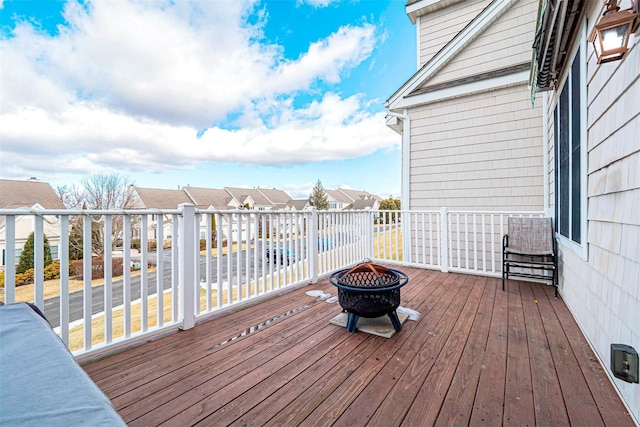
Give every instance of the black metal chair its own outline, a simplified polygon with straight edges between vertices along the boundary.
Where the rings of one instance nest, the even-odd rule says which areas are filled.
[[[554,287],[556,298],[558,294],[557,255],[557,246],[553,228],[552,218],[508,217],[508,233],[503,236],[502,267],[502,286],[505,291],[505,281],[512,277],[520,277],[541,280],[551,283]]]

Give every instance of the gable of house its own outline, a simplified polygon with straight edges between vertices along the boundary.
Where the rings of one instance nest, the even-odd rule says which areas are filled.
[[[292,199],[287,202],[286,207],[289,210],[301,211],[308,208],[310,206],[309,201],[308,199],[302,199],[294,200],[296,199]]]
[[[0,184],[0,208],[5,209],[31,208],[36,209],[66,209],[59,197],[48,183],[32,180],[26,181],[1,179]],[[20,258],[21,251],[29,236],[35,229],[34,218],[29,216],[17,216],[15,223],[15,235],[16,260]],[[53,259],[58,259],[60,240],[60,226],[56,216],[46,215],[43,218],[43,231],[48,239]],[[1,265],[5,264],[5,217],[0,217],[0,241]]]
[[[533,0],[494,0],[479,11],[478,2],[465,2],[447,7],[448,2],[444,1],[437,2],[447,9],[440,9],[432,16],[428,13],[422,17],[422,21],[429,20],[431,25],[420,27],[420,39],[445,37],[437,31],[438,23],[446,26],[450,17],[447,11],[470,20],[444,44],[442,48],[432,57],[399,89],[389,98],[385,105],[391,110],[399,112],[404,108],[410,107],[481,90],[491,89],[502,82],[512,84],[504,79],[505,67],[496,67],[493,62],[493,56],[501,56],[510,59],[516,52],[515,48],[510,47],[508,52],[493,53],[487,47],[497,35],[504,32],[504,26],[507,32],[514,31],[512,27],[516,27],[526,34],[527,26],[523,25],[524,19],[503,19],[503,15],[509,11],[516,3],[527,3],[535,5]],[[496,81],[478,83],[497,74],[502,79]],[[517,53],[530,55],[530,45]],[[535,24],[535,16],[531,15],[528,20],[532,29]],[[521,73],[527,70],[517,68],[509,73]],[[448,65],[461,56],[456,65]],[[470,65],[467,57],[476,57]],[[434,88],[426,89],[435,80]],[[483,35],[481,42],[473,43]],[[478,51],[487,53],[478,57]],[[511,12],[517,15],[523,12]],[[520,81],[527,81],[524,76]],[[461,12],[460,8],[464,8],[465,12]]]
[[[433,23],[447,16],[446,9],[470,17],[468,13],[461,13],[460,8],[479,12],[434,55],[424,66],[390,97],[385,105],[389,111],[387,124],[402,135],[405,154],[403,173],[406,183],[402,197],[402,206],[413,209],[432,209],[444,206],[459,209],[506,210],[541,210],[544,203],[544,182],[541,111],[539,107],[531,108],[528,84],[531,45],[524,38],[535,30],[536,6],[535,0],[494,0],[481,9],[478,2],[437,2],[442,8],[420,17]],[[516,40],[514,45],[499,45],[501,39]],[[421,38],[434,36],[428,25]],[[490,50],[497,42],[500,49]]]
[[[37,205],[44,209],[66,209],[59,197],[48,183],[35,180],[16,180],[0,179],[0,208],[5,209],[30,208]]]
[[[369,193],[369,192],[358,190],[343,188],[339,188],[336,190],[343,194],[347,197],[353,202],[362,199],[374,199],[379,202],[383,200],[380,196]]]
[[[329,209],[341,210],[354,200],[343,193],[337,190],[333,190],[325,189],[325,193],[327,194],[327,200],[329,204]]]
[[[379,206],[379,201],[374,198],[362,198],[355,201],[346,207],[345,206],[345,210],[366,210],[364,209],[378,210]]]
[[[241,206],[243,206],[248,203],[250,208],[261,209],[259,208],[268,209],[272,209],[274,204],[268,199],[259,191],[256,189],[232,187],[225,187],[224,190],[226,191],[233,197],[240,202]]]
[[[180,204],[194,204],[194,201],[184,190],[162,189],[135,187],[135,194],[137,195],[135,205],[137,208],[148,209],[177,209]]]
[[[257,190],[274,205],[286,205],[291,198],[285,191],[273,188],[271,189],[267,189],[258,187]]]
[[[443,49],[447,42],[460,32],[485,8],[490,4],[492,0],[461,0],[435,1],[420,0],[418,1],[408,2],[406,7],[408,16],[416,26],[418,34],[418,69],[428,62],[439,52]],[[427,38],[427,34],[432,35]]]
[[[439,87],[443,88],[491,79],[505,78],[513,75],[520,81],[528,79],[531,60],[531,33],[535,28],[535,17],[537,10],[537,4],[532,1],[519,1],[504,9],[500,17],[484,28],[456,55],[426,83],[422,85],[420,90],[424,92],[428,87],[433,91]]]
[[[195,187],[186,187],[182,189],[191,197],[198,208],[208,209],[211,208],[219,210],[223,210],[236,209],[241,203],[223,189],[219,189]]]

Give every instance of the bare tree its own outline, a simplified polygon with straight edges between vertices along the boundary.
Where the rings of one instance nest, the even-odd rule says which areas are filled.
[[[126,176],[116,173],[111,174],[93,175],[81,179],[81,188],[74,186],[61,186],[57,188],[58,194],[67,208],[72,209],[106,210],[121,209],[129,209],[133,207],[134,199],[134,190],[132,181]],[[99,257],[104,256],[105,229],[104,225],[105,217],[101,215],[92,215],[92,246],[92,253]],[[70,241],[71,251],[82,255],[82,234],[83,224],[82,215],[70,219],[72,229]],[[112,222],[112,235],[111,244],[114,249],[117,241],[123,232],[123,222],[121,216],[114,216]]]
[[[134,199],[133,184],[131,180],[126,176],[116,173],[102,175],[92,175],[81,180],[83,188],[83,199],[88,209],[99,209],[103,210],[110,209],[126,209],[131,207]]]
[[[66,185],[58,186],[56,189],[57,194],[62,202],[67,209],[78,209],[82,208],[83,202],[83,193],[82,189],[78,187],[75,184],[71,186]]]

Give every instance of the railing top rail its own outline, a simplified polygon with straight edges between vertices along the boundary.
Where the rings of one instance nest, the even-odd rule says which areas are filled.
[[[106,210],[88,209],[82,210],[84,209],[44,209],[22,208],[16,209],[0,209],[0,216],[34,215],[42,216],[43,215],[134,215],[157,214],[180,214],[183,212],[178,209],[124,209],[110,209]]]
[[[545,212],[541,211],[491,211],[485,210],[487,211],[469,210],[448,210],[447,213],[461,214],[459,213],[466,214],[474,214],[497,215],[513,215],[511,216],[520,215],[545,215]]]
[[[212,214],[216,213],[225,214],[281,214],[311,214],[311,211],[305,211],[307,210],[300,211],[278,210],[267,210],[245,209],[219,210],[218,209],[195,209],[196,213],[203,214]]]

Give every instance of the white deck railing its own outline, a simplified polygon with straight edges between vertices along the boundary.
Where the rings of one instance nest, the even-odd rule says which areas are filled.
[[[540,212],[473,212],[449,211],[445,208],[435,211],[259,211],[237,210],[230,211],[198,210],[191,205],[182,205],[176,210],[81,211],[53,210],[0,210],[5,222],[0,225],[0,245],[3,251],[4,287],[0,299],[7,303],[22,301],[33,302],[43,311],[63,340],[77,356],[86,355],[169,328],[190,328],[201,318],[296,285],[316,282],[318,278],[366,259],[403,265],[494,276],[500,276],[501,238],[506,231],[506,218],[513,215],[542,216]],[[79,241],[84,254],[96,253],[95,235],[103,235],[102,276],[92,281],[92,257],[82,259],[83,278],[79,281],[69,275],[69,243]],[[15,269],[24,240],[32,230],[34,234],[34,284],[16,288]],[[45,282],[44,245],[45,234],[60,261],[60,279]],[[124,268],[121,276],[113,277],[112,264],[114,257],[121,257],[124,266],[135,265],[139,270]],[[122,250],[139,241],[139,251]]]

